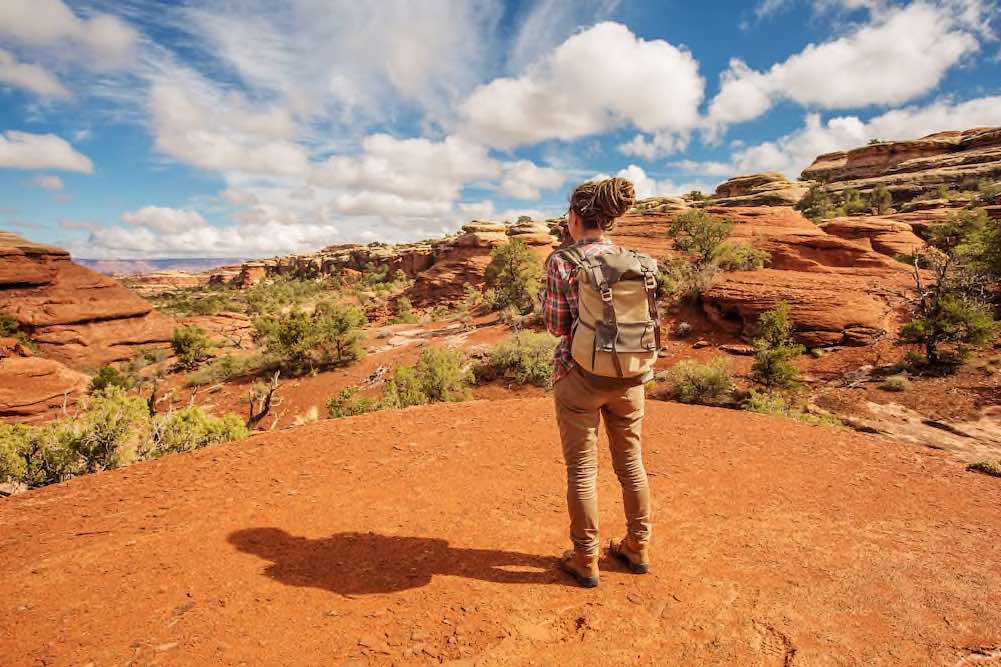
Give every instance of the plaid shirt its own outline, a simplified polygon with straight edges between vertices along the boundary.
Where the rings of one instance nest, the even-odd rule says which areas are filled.
[[[570,345],[571,328],[578,315],[578,297],[573,265],[563,258],[554,253],[546,261],[546,282],[541,294],[542,317],[549,332],[562,338],[554,353],[554,382],[558,381],[573,369]],[[572,245],[579,248],[584,256],[597,256],[614,249],[615,245],[603,238],[599,240],[581,240]]]

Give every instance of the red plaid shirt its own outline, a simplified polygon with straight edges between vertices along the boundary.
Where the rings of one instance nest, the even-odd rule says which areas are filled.
[[[570,335],[572,326],[578,314],[578,300],[575,271],[572,264],[554,252],[546,261],[546,281],[541,295],[542,317],[549,332],[562,338],[554,352],[554,382],[558,381],[573,369],[570,345]],[[583,256],[597,256],[613,250],[616,246],[606,239],[577,241],[573,245],[581,250]]]

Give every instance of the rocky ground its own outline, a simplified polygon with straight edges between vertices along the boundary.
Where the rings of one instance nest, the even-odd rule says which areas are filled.
[[[459,664],[987,664],[1001,657],[1001,506],[996,480],[967,471],[941,454],[884,439],[719,409],[652,402],[646,424],[647,457],[656,503],[653,573],[639,578],[603,561],[602,585],[591,592],[574,587],[554,567],[553,554],[565,544],[562,467],[548,399],[532,399],[432,406],[321,423],[70,481],[0,502],[0,651],[4,664],[370,664],[452,662]],[[600,490],[604,536],[623,531],[614,479],[604,452]]]

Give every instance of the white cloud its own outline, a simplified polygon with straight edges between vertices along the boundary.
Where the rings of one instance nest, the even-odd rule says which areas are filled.
[[[655,158],[686,150],[690,138],[687,132],[676,133],[668,132],[657,132],[649,139],[643,135],[636,135],[631,141],[619,145],[619,150],[624,154],[651,160]]]
[[[552,45],[561,43],[583,26],[590,25],[609,19],[620,3],[620,0],[536,0],[518,23],[518,28],[509,50],[508,63],[509,71],[518,72],[538,59],[552,48]]]
[[[293,122],[289,112],[277,107],[255,108],[242,94],[235,92],[226,93],[191,71],[172,67],[153,81],[148,102],[157,149],[179,160],[203,169],[289,176],[305,176],[308,169],[308,155],[304,148],[290,139],[293,133]]]
[[[493,201],[488,199],[478,202],[459,203],[457,207],[461,221],[478,219],[514,222],[520,217],[525,216],[540,222],[552,217],[556,217],[566,211],[545,211],[533,208],[515,208],[498,210]]]
[[[701,162],[690,160],[682,160],[671,164],[673,166],[690,172],[714,176],[727,176],[733,174],[733,168],[732,164],[713,161]],[[737,146],[738,149],[743,146]]]
[[[32,181],[34,185],[50,192],[57,192],[62,190],[64,186],[63,181],[58,176],[52,175],[39,175]]]
[[[629,125],[646,132],[687,130],[697,124],[704,83],[698,72],[698,63],[689,52],[661,40],[648,41],[637,37],[626,27],[618,23],[605,22],[572,36],[543,59],[525,70],[519,78],[499,78],[476,89],[461,106],[468,120],[464,131],[477,140],[499,148],[508,148],[553,139],[569,140]]]
[[[894,140],[914,139],[939,131],[965,129],[973,127],[1001,125],[1001,96],[976,98],[959,104],[946,99],[937,101],[923,107],[907,107],[890,111],[864,122],[856,116],[833,117],[825,123],[817,113],[806,114],[803,127],[774,141],[766,142],[745,148],[735,153],[733,159],[733,173],[743,174],[774,170],[781,171],[791,178],[795,178],[821,154],[863,146],[871,139]]]
[[[147,206],[134,211],[127,212],[122,215],[122,221],[128,224],[144,227],[152,231],[164,233],[177,233],[190,231],[207,225],[205,220],[197,211],[176,209],[167,207],[153,206]]]
[[[109,69],[128,65],[138,36],[135,30],[116,17],[108,14],[96,13],[86,18],[80,18],[60,0],[4,0],[0,5],[0,35],[30,47],[53,49],[69,46],[80,48],[84,51],[82,61],[93,69]]]
[[[634,185],[637,200],[658,196],[679,196],[694,190],[699,190],[705,192],[711,192],[712,188],[706,183],[696,181],[680,183],[676,183],[670,179],[658,180],[648,175],[644,169],[637,165],[631,164],[619,171],[614,175],[630,180]],[[600,173],[592,176],[590,180],[600,180],[610,177],[605,173]]]
[[[67,99],[71,97],[71,93],[59,80],[56,76],[43,67],[37,65],[19,62],[8,50],[0,49],[0,82],[30,91],[42,97],[60,99]]]
[[[40,135],[10,130],[0,135],[0,167],[30,170],[53,169],[91,174],[94,166],[89,159],[75,150],[67,141],[53,134]]]
[[[528,160],[519,160],[505,166],[505,174],[501,183],[501,189],[504,193],[516,198],[523,199],[538,200],[541,196],[541,190],[550,190],[558,188],[566,182],[567,176],[564,172],[548,167],[541,167]]]
[[[765,72],[754,71],[739,59],[731,60],[730,66],[721,76],[721,89],[710,105],[707,123],[714,127],[757,118],[782,98],[830,109],[899,104],[935,88],[948,69],[978,48],[978,41],[964,19],[947,4],[932,5],[923,1],[877,13],[870,22],[837,39],[818,45],[811,45]]]
[[[384,134],[366,136],[362,143],[362,153],[357,156],[333,156],[315,167],[310,180],[314,185],[355,191],[362,190],[392,194],[417,200],[454,200],[465,184],[480,179],[494,178],[500,174],[500,164],[488,156],[487,148],[452,135],[437,143],[424,138],[400,139]]]
[[[67,244],[74,256],[99,259],[114,258],[226,257],[238,256],[257,258],[317,249],[336,242],[338,234],[337,227],[328,225],[263,223],[265,224],[223,226],[201,225],[160,234],[146,226],[101,228],[93,230],[84,240]]]
[[[368,122],[389,118],[397,111],[414,105],[444,114],[477,83],[479,73],[488,65],[493,29],[502,12],[497,0],[471,0],[459,3],[446,0],[384,0],[374,3],[360,3],[353,0],[293,0],[277,3],[270,0],[211,0],[184,9],[182,22],[206,47],[208,52],[228,65],[246,84],[280,98],[290,108],[305,115],[319,115],[342,121]]]

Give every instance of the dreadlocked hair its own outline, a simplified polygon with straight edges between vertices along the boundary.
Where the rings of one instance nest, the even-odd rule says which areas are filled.
[[[570,207],[577,213],[585,227],[595,229],[599,228],[605,231],[611,231],[617,218],[623,215],[635,202],[634,184],[625,178],[615,177],[597,181],[589,181],[577,187],[570,196]]]

